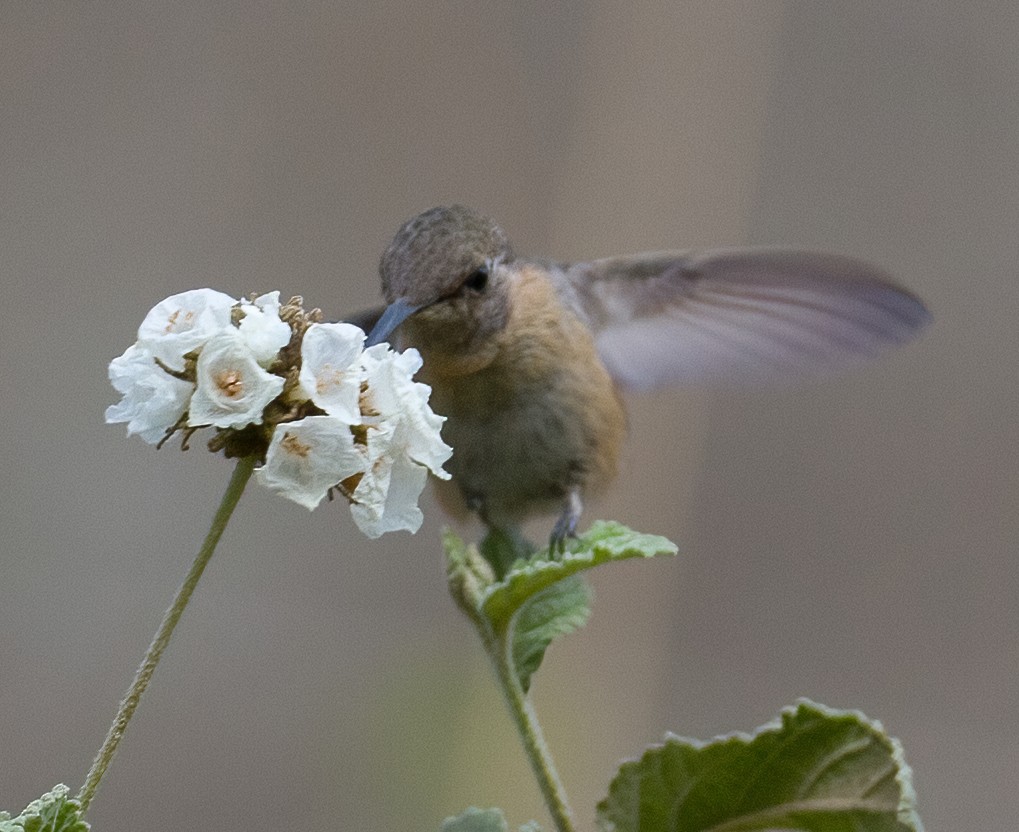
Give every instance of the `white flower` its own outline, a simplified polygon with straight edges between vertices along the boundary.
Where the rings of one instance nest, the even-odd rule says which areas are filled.
[[[146,316],[138,330],[138,344],[150,350],[152,354],[174,369],[183,369],[185,354],[201,346],[211,338],[231,326],[231,310],[238,303],[235,299],[223,293],[208,289],[199,289],[176,294],[160,302]]]
[[[346,323],[311,324],[304,334],[301,350],[302,361],[299,380],[302,391],[317,406],[331,415],[343,419],[350,425],[361,422],[359,403],[361,382],[365,373],[358,359],[362,353],[365,333],[357,327]]]
[[[310,509],[319,503],[330,487],[355,474],[362,474],[350,497],[352,517],[362,532],[373,538],[394,530],[418,531],[424,517],[417,503],[431,469],[438,477],[450,477],[441,467],[451,454],[439,432],[444,419],[431,412],[427,404],[430,388],[411,379],[422,363],[417,352],[396,353],[383,344],[361,353],[364,332],[346,324],[315,325],[306,330],[302,353],[302,387],[317,406],[330,410],[330,416],[312,417],[278,426],[264,467],[256,473],[262,483]],[[363,441],[353,442],[349,419],[363,426]],[[366,378],[368,387],[363,397],[359,395],[362,382]],[[359,403],[367,409],[360,414]]]
[[[448,479],[450,475],[441,468],[452,454],[452,449],[441,440],[440,429],[445,419],[432,411],[428,404],[431,389],[428,385],[413,381],[412,375],[423,365],[420,355],[413,347],[401,353],[392,351],[387,344],[379,344],[364,351],[361,359],[367,375],[367,409],[383,421],[395,420],[398,426],[395,438],[401,452],[416,462],[427,467],[439,478]]]
[[[366,450],[361,446],[356,445],[349,425],[336,417],[328,416],[310,416],[298,421],[278,425],[273,435],[263,466],[256,470],[255,476],[262,485],[310,509],[316,508],[330,488],[347,478],[364,470],[368,464]]]
[[[121,401],[107,408],[104,419],[108,423],[127,422],[128,435],[137,434],[146,442],[154,444],[164,438],[166,431],[178,421],[187,408],[194,386],[169,374],[157,365],[152,354],[138,345],[132,345],[125,353],[111,361],[108,372],[111,383],[123,397]]]
[[[213,443],[231,455],[265,453],[265,462],[254,473],[264,486],[312,510],[337,485],[350,500],[353,520],[369,538],[400,529],[416,532],[424,518],[417,503],[429,473],[449,479],[442,467],[452,452],[439,435],[444,420],[427,406],[431,388],[412,379],[423,363],[416,349],[397,354],[386,343],[364,350],[365,333],[350,323],[318,324],[297,305],[287,307],[289,323],[282,320],[279,292],[268,293],[246,302],[206,288],[169,297],[150,310],[138,331],[138,342],[109,364],[109,378],[123,399],[106,410],[106,422],[128,422],[128,434],[137,433],[150,443],[158,443],[177,427],[196,428],[214,426],[229,431]],[[286,404],[269,410],[267,428],[274,429],[266,449],[261,431],[232,434],[266,419],[266,409],[296,375],[296,390],[288,390]],[[300,356],[286,349],[296,331],[303,331]],[[287,421],[315,409],[326,413]],[[167,368],[186,376],[194,382],[175,377]],[[276,366],[277,359],[286,359],[287,366]]]
[[[289,343],[292,332],[290,326],[280,319],[279,290],[259,296],[251,303],[243,303],[240,308],[244,315],[238,327],[241,334],[258,363],[264,367],[269,366],[276,357],[281,349]]]
[[[387,532],[401,530],[416,532],[422,523],[423,515],[417,503],[426,483],[427,469],[409,459],[394,441],[398,439],[400,428],[391,423],[368,428],[368,453],[371,464],[352,495],[351,513],[356,524],[367,537],[376,538]]]
[[[413,349],[398,353],[381,344],[364,351],[361,358],[367,377],[366,410],[368,456],[371,463],[353,494],[352,516],[360,529],[369,537],[377,537],[386,532],[403,529],[416,533],[424,517],[416,503],[426,483],[428,469],[441,478],[450,478],[442,467],[453,451],[442,440],[439,432],[444,419],[433,412],[427,403],[431,390],[427,385],[414,382],[412,376],[421,366],[421,356]]]
[[[257,362],[245,340],[236,329],[230,328],[207,342],[202,349],[196,365],[197,385],[189,410],[188,424],[193,427],[211,425],[227,428],[242,428],[249,424],[260,422],[265,406],[281,393],[285,380],[265,371]]]

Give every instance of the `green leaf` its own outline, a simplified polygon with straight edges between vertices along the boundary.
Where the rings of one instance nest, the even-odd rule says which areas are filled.
[[[496,579],[491,566],[479,553],[477,547],[467,545],[449,528],[443,530],[443,545],[446,557],[447,582],[450,593],[459,608],[482,630],[488,627],[480,611],[484,592]]]
[[[521,686],[525,692],[529,689],[530,678],[540,665],[547,647],[557,637],[575,631],[585,624],[590,614],[591,589],[581,576],[577,575],[565,579],[541,591],[527,600],[517,615],[513,633],[512,647],[514,663]]]
[[[839,711],[803,701],[781,713],[780,721],[760,728],[754,735],[736,734],[704,743],[669,736],[663,745],[649,749],[639,761],[624,763],[610,787],[609,796],[598,805],[598,824],[606,832],[751,832],[758,830],[800,830],[804,832],[919,832],[923,829],[916,811],[910,771],[898,742],[886,736],[881,726],[857,712]]]
[[[471,807],[459,815],[447,818],[441,826],[441,832],[507,832],[508,826],[501,810],[497,808],[481,809]],[[542,832],[536,822],[532,821],[519,828],[519,832]]]
[[[518,610],[532,597],[564,578],[605,563],[640,557],[648,558],[660,555],[674,555],[678,548],[664,537],[637,533],[618,523],[597,521],[584,536],[567,541],[566,551],[560,555],[550,556],[547,549],[526,560],[519,560],[512,565],[504,579],[487,587],[481,595],[481,611],[497,630],[507,627]]]
[[[29,804],[19,816],[12,819],[8,813],[0,811],[0,832],[88,832],[90,826],[81,819],[79,802],[68,798],[68,787],[59,783],[51,791]]]
[[[467,809],[459,815],[447,818],[443,822],[441,826],[441,832],[507,832],[508,828],[505,818],[501,810],[497,808],[485,809],[473,807]]]
[[[478,627],[490,650],[501,654],[508,641],[516,676],[525,692],[549,645],[557,637],[574,631],[585,623],[590,613],[591,592],[577,574],[600,564],[634,558],[676,554],[676,546],[663,537],[636,533],[618,523],[599,521],[584,536],[568,541],[564,553],[550,554],[548,549],[527,556],[531,551],[521,536],[494,531],[488,534],[480,548],[467,545],[448,529],[444,535],[449,587],[456,602]]]

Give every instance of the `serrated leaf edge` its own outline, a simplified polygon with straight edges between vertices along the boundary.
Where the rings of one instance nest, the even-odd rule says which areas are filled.
[[[0,812],[0,822],[19,826],[23,829],[26,821],[41,819],[43,811],[55,804],[61,804],[57,807],[58,815],[61,808],[69,808],[74,814],[74,823],[69,827],[65,825],[60,828],[81,828],[85,830],[90,829],[90,825],[80,817],[80,804],[77,799],[69,797],[70,792],[69,787],[62,783],[58,783],[52,789],[30,802],[18,816],[12,818],[8,812]]]
[[[764,733],[781,731],[791,719],[803,710],[812,711],[823,717],[838,718],[853,718],[874,731],[877,736],[887,744],[895,767],[895,778],[900,793],[896,814],[898,821],[911,827],[917,832],[925,832],[916,807],[916,794],[912,782],[912,770],[906,761],[903,747],[898,739],[887,734],[882,723],[855,709],[838,709],[800,697],[793,705],[784,707],[775,718],[760,726],[752,732],[736,731],[717,735],[707,740],[685,737],[668,732],[662,742],[647,747],[639,757],[625,760],[619,767],[611,782],[619,778],[625,770],[631,770],[643,764],[646,758],[662,750],[671,743],[684,743],[698,750],[714,745],[735,741],[748,745]],[[614,828],[614,824],[607,824],[606,828]],[[607,795],[599,804],[607,800]]]
[[[503,579],[486,587],[480,596],[479,606],[483,614],[492,622],[508,622],[527,599],[560,580],[604,563],[637,558],[650,558],[678,553],[678,546],[662,536],[635,532],[620,523],[597,521],[572,547],[580,547],[580,551],[567,551],[558,558],[550,559],[545,551],[528,560],[515,563]],[[529,591],[522,593],[521,588],[529,585]]]

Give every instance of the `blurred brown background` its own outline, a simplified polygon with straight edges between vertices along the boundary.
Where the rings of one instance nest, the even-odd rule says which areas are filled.
[[[573,259],[687,245],[782,242],[854,254],[884,265],[929,301],[937,322],[920,342],[857,374],[807,389],[750,395],[669,392],[634,400],[626,470],[612,496],[588,511],[679,540],[680,559],[603,569],[591,626],[553,648],[533,692],[584,826],[618,762],[669,730],[700,737],[761,724],[800,695],[869,713],[905,742],[928,829],[1006,829],[1014,825],[1019,757],[1018,449],[1019,5],[1002,2],[510,2],[151,2],[6,0],[0,7],[0,256],[3,350],[0,653],[0,806],[16,811],[59,779],[78,787],[160,615],[190,561],[230,472],[229,465],[201,451],[156,450],[104,423],[107,361],[128,346],[144,313],[163,296],[195,286],[301,294],[334,318],[375,301],[377,256],[400,221],[430,205],[458,199],[498,217],[523,252]],[[443,519],[429,499],[421,533],[363,540],[340,505],[307,512],[253,487],[245,497],[89,815],[96,829],[436,829],[441,818],[470,804],[505,806],[512,822],[546,819],[477,644],[446,596],[437,539]]]

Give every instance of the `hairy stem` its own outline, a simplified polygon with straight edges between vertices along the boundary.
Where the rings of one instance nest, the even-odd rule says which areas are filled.
[[[115,753],[128,724],[131,719],[181,616],[219,541],[251,475],[256,461],[253,456],[239,459],[203,544],[156,633],[121,704],[114,720],[77,797],[82,813],[86,811]]]
[[[498,635],[490,631],[481,633],[486,649],[495,666],[499,682],[545,802],[558,832],[575,832],[575,822],[566,793],[543,735],[533,704],[521,685],[512,655],[512,627]]]

